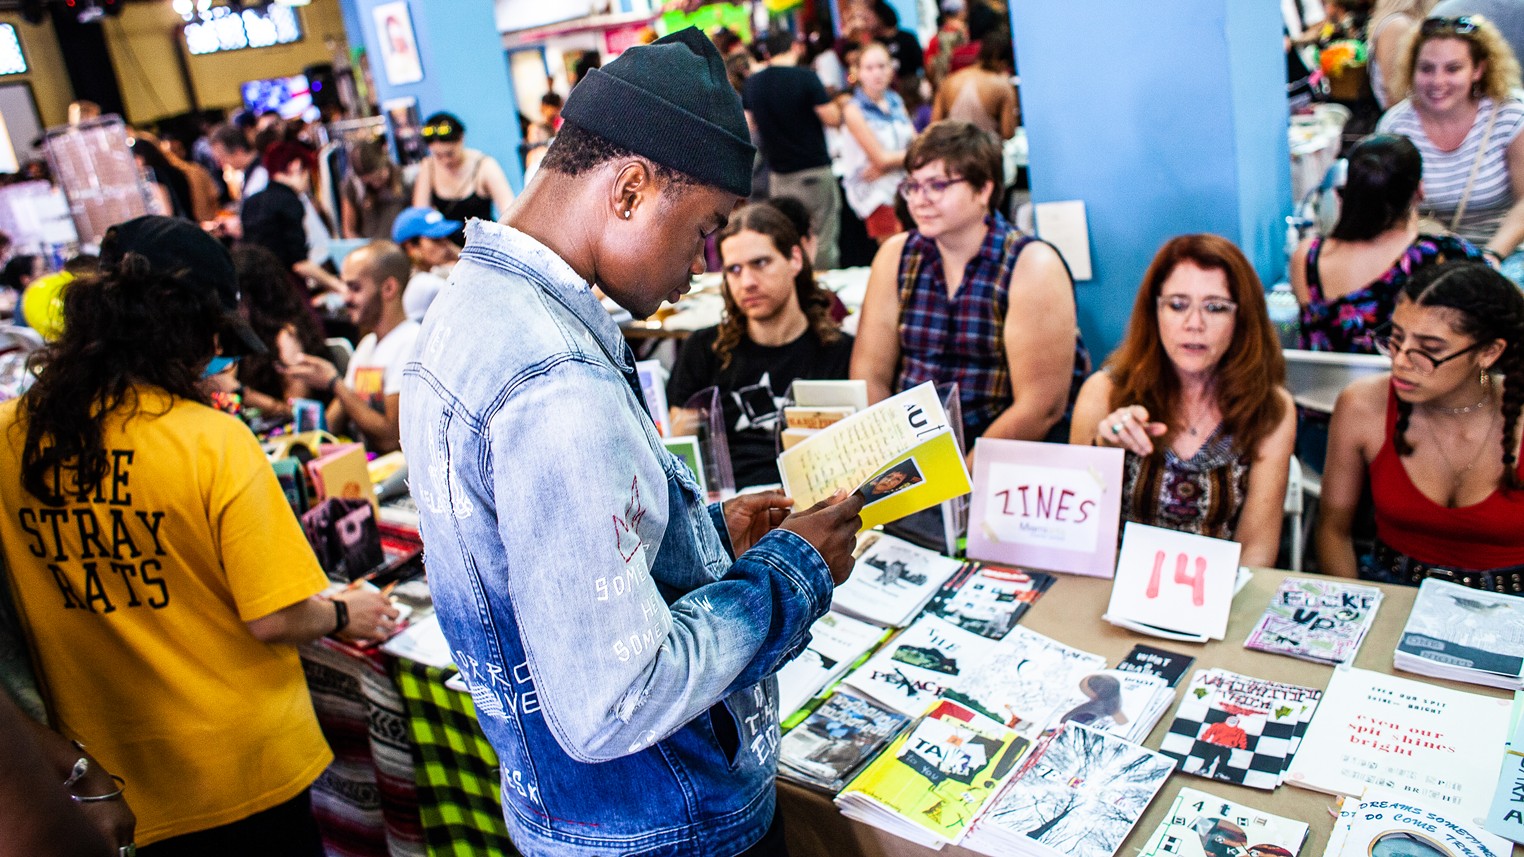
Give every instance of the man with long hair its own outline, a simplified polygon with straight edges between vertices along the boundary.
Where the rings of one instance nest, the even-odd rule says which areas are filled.
[[[770,205],[756,205],[738,211],[720,235],[719,245],[723,264],[725,313],[719,326],[697,331],[684,343],[668,386],[668,400],[677,412],[697,392],[712,385],[719,388],[736,487],[778,483],[775,430],[783,399],[794,379],[846,379],[853,342],[832,319],[830,294],[817,284],[799,235],[788,218]],[[673,413],[672,424],[680,424],[680,414]]]

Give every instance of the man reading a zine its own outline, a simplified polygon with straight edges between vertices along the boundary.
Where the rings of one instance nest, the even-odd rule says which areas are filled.
[[[592,290],[593,283],[639,318],[686,291],[689,274],[702,270],[703,246],[750,188],[753,156],[742,109],[717,50],[698,30],[689,29],[629,51],[584,78],[564,104],[564,123],[532,180],[498,225],[474,220],[451,284],[432,304],[403,384],[402,431],[439,620],[502,767],[503,812],[515,846],[528,856],[653,853],[710,857],[785,853],[774,788],[779,731],[774,673],[807,645],[809,626],[828,610],[834,587],[849,576],[862,499],[843,492],[785,518],[790,501],[773,492],[710,506],[683,462],[666,452],[644,406],[631,350]]]

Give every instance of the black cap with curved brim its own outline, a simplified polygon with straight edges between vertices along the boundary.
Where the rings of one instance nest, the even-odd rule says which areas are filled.
[[[739,96],[730,83],[723,59],[709,38],[692,26],[646,45],[631,47],[601,69],[590,70],[566,99],[562,112],[563,119],[657,164],[742,197],[750,195],[755,154]]]
[[[170,277],[194,289],[215,294],[224,310],[219,342],[223,356],[238,356],[267,353],[267,348],[241,315],[236,271],[229,253],[223,245],[196,225],[183,219],[156,215],[145,215],[110,227],[102,239],[100,247],[100,267],[103,272],[114,270],[128,253],[144,257],[155,274]]]

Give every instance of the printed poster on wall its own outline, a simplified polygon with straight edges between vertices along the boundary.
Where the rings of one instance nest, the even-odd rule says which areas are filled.
[[[1110,578],[1114,569],[1120,513],[1124,454],[1122,449],[1061,445],[979,437],[975,447],[973,485],[967,552],[970,558],[1034,568]]]
[[[393,86],[416,83],[424,78],[410,14],[406,0],[396,0],[375,6],[372,13],[381,50],[384,69],[388,83]]]

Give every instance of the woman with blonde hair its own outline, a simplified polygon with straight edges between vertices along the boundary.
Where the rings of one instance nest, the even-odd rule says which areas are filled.
[[[1395,75],[1404,43],[1409,38],[1419,22],[1426,17],[1437,0],[1377,0],[1371,11],[1367,35],[1369,50],[1368,72],[1373,93],[1382,109],[1388,108],[1397,100],[1389,94],[1403,87],[1396,85],[1397,78],[1388,75]]]
[[[1407,136],[1421,152],[1423,164],[1423,213],[1454,233],[1476,245],[1498,262],[1516,250],[1524,236],[1524,134],[1524,102],[1512,93],[1520,86],[1519,63],[1494,26],[1480,15],[1424,19],[1402,56],[1397,72],[1403,90],[1392,93],[1405,99],[1391,108],[1378,123],[1377,132]]]

